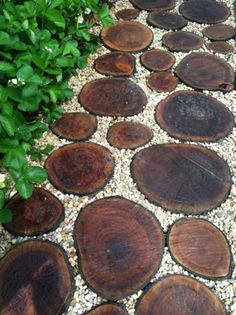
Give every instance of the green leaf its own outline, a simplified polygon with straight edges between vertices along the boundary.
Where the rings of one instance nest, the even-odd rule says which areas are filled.
[[[15,67],[11,64],[7,62],[1,61],[0,64],[0,72],[5,72],[6,74],[13,75],[15,72]]]
[[[38,110],[39,106],[39,105],[40,104],[31,102],[23,101],[20,103],[19,103],[17,107],[19,107],[17,108],[25,112],[33,112],[37,110]]]
[[[33,185],[27,181],[25,180],[21,179],[17,181],[15,185],[15,188],[22,198],[26,199],[31,197],[31,196],[33,192]]]
[[[34,96],[38,93],[38,86],[35,84],[28,84],[24,86],[22,90],[22,98],[28,98]]]
[[[1,225],[3,223],[8,223],[12,221],[12,212],[10,210],[6,209],[2,209],[1,211],[0,209],[0,221]]]
[[[10,39],[10,35],[9,37],[8,33],[1,31],[0,32],[0,45],[4,45],[8,44],[8,43]]]
[[[2,113],[7,115],[10,116],[11,116],[13,112],[13,108],[12,104],[8,103],[3,103],[1,106]]]
[[[20,79],[18,78],[25,80],[27,83],[33,75],[34,73],[32,67],[28,65],[23,65],[17,72],[17,78]]]
[[[32,60],[36,66],[43,70],[44,70],[47,64],[47,62],[40,57],[36,55],[33,55],[32,58]]]
[[[33,167],[28,168],[25,174],[25,178],[30,181],[36,183],[40,183],[44,182],[47,178],[47,173],[45,169],[37,166],[33,166]]]
[[[5,202],[5,195],[3,191],[4,190],[0,190],[0,208],[1,210],[4,206]]]
[[[12,149],[6,153],[3,159],[3,165],[4,167],[17,169],[19,170],[24,168],[27,164],[27,159],[26,159],[24,150],[20,148],[16,148]]]
[[[1,116],[0,114],[0,122],[2,126],[9,136],[13,136],[15,131],[15,125],[14,120],[11,116],[6,114],[2,114]]]
[[[47,17],[49,21],[50,21],[56,25],[57,26],[61,28],[65,28],[65,21],[63,17],[60,13],[60,11],[54,9],[50,9],[50,7],[45,13],[45,17]]]

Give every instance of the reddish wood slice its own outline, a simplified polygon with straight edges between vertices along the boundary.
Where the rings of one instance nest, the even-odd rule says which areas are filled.
[[[79,252],[80,262],[83,276],[90,288],[103,297],[109,300],[119,300],[139,290],[148,283],[159,267],[163,255],[164,239],[161,227],[154,215],[141,206],[129,200],[119,197],[112,197],[95,201],[84,208],[80,213],[76,221],[74,234],[76,247]]]
[[[152,130],[148,127],[140,123],[130,122],[118,122],[114,124],[113,124],[109,130],[107,136],[108,142],[115,147],[119,148],[120,149],[134,149],[142,146],[149,142],[153,136],[153,134]]]
[[[93,193],[103,188],[112,176],[114,167],[114,160],[109,150],[103,146],[93,143],[84,143],[79,143],[66,145],[56,150],[50,155],[46,161],[45,166],[48,172],[49,179],[56,188],[66,193],[69,193],[83,195]]]
[[[232,67],[226,62],[222,59],[215,56],[211,54],[205,53],[191,53],[182,59],[180,63],[177,66],[175,71],[178,76],[183,82],[192,87],[200,89],[213,90],[218,90],[226,92],[233,90],[234,75],[234,71]]]
[[[166,71],[164,72],[160,72],[151,74],[148,78],[147,83],[148,87],[153,90],[160,93],[163,92],[168,92],[173,91],[176,87],[178,83],[178,78],[170,71]]]
[[[151,201],[163,207],[164,209],[179,213],[185,213],[198,214],[203,213],[219,206],[228,196],[231,186],[231,177],[230,170],[226,162],[222,159],[214,152],[203,147],[193,145],[181,144],[164,144],[149,147],[138,152],[134,157],[131,165],[131,169],[134,180],[141,192]]]
[[[112,50],[115,50],[127,52],[136,52],[141,51],[147,48],[151,43],[153,39],[153,34],[151,30],[147,27],[139,22],[131,21],[118,21],[114,26],[113,24],[102,30],[101,35],[102,40],[105,46]]]
[[[170,32],[165,34],[162,39],[164,45],[168,47],[171,51],[175,51],[188,52],[192,50],[196,50],[200,48],[204,43],[204,42],[203,38],[198,35],[191,32],[181,31],[178,31],[174,32]]]
[[[157,107],[155,116],[158,124],[172,136],[181,140],[194,141],[216,141],[228,135],[233,129],[235,120],[233,115],[223,103],[208,95],[193,91],[179,91],[170,95],[159,103]]]
[[[226,311],[222,303],[212,291],[202,283],[192,278],[182,275],[171,275],[173,276],[168,276],[153,284],[146,290],[138,301],[136,307],[136,315],[176,315],[214,315],[227,315]]]
[[[121,10],[120,10],[115,14],[117,19],[128,20],[136,19],[139,15],[140,11],[137,9],[123,9]]]
[[[31,240],[19,244],[13,247],[0,261],[0,311],[1,315],[29,315],[33,314],[56,315],[63,314],[71,298],[73,289],[73,285],[67,259],[63,250],[57,245],[48,241]]]
[[[176,30],[181,29],[187,25],[187,20],[183,17],[182,16],[175,13],[170,12],[166,12],[159,10],[161,11],[153,11],[150,13],[149,14],[147,20],[150,24],[159,28],[169,30]]]
[[[175,6],[175,0],[130,0],[133,5],[140,9],[150,11],[158,9],[165,10],[170,10],[174,8]]]
[[[128,314],[124,307],[118,304],[109,302],[111,303],[105,303],[96,307],[89,311],[84,314],[89,315],[128,315]]]
[[[137,114],[141,112],[147,103],[147,98],[144,92],[138,85],[131,81],[127,79],[121,78],[106,78],[104,79],[98,79],[90,82],[85,85],[82,90],[80,94],[80,101],[83,106],[90,112],[95,114],[107,116],[132,116]]]
[[[64,209],[60,201],[53,195],[50,192],[40,188],[35,188],[32,195],[29,199],[24,199],[17,194],[12,197],[5,207],[8,209],[11,209],[13,216],[12,222],[3,225],[10,232],[16,235],[29,236],[37,235],[50,232],[50,231],[55,230],[64,218]]]
[[[223,24],[217,24],[215,25],[211,25],[204,28],[202,32],[204,36],[205,36],[212,40],[217,40],[221,41],[230,39],[234,36],[235,32],[233,27],[229,25]]]
[[[73,112],[69,113],[64,113],[62,117],[51,124],[50,127],[53,133],[62,138],[64,138],[73,141],[85,140],[91,137],[94,132],[96,131],[97,125],[96,117],[86,113]]]
[[[227,240],[221,231],[208,221],[200,219],[191,218],[189,219],[182,219],[176,222],[171,228],[168,238],[168,243],[169,249],[174,259],[186,269],[198,275],[208,278],[225,278],[231,273],[231,259],[232,261],[231,252]]]
[[[95,67],[96,71],[102,74],[114,76],[129,76],[134,72],[135,66],[135,57],[129,53],[121,52],[113,52],[104,55],[98,58],[95,62]]]
[[[171,68],[175,62],[175,58],[174,55],[166,51],[157,49],[152,49],[148,51],[147,51],[141,55],[141,64],[149,70],[158,71],[163,71],[167,70]]]
[[[211,50],[216,53],[226,54],[233,53],[234,51],[234,47],[228,43],[223,41],[215,41],[217,42],[213,42],[207,43],[207,47],[210,51]]]

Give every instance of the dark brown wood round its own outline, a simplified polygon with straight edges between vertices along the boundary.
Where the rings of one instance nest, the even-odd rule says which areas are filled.
[[[105,303],[101,305],[97,306],[91,310],[83,314],[86,315],[129,315],[124,307],[125,306],[116,303],[108,302],[110,303]]]
[[[170,10],[174,8],[175,6],[175,0],[130,0],[133,5],[138,8],[143,10],[150,11],[159,9],[164,10]]]
[[[114,167],[114,160],[109,150],[102,146],[94,143],[82,142],[80,143],[66,145],[54,151],[48,158],[45,163],[45,164],[50,182],[58,189],[66,193],[85,195],[96,192],[104,187],[110,179],[113,173]]]
[[[175,58],[174,55],[166,51],[158,49],[151,49],[142,54],[140,59],[143,66],[149,70],[154,71],[163,71],[167,70],[171,68],[175,62]]]
[[[86,282],[91,289],[103,297],[109,300],[119,300],[141,289],[147,284],[158,269],[163,255],[164,241],[163,233],[160,225],[155,216],[150,212],[141,206],[129,200],[119,197],[111,197],[98,200],[86,206],[80,213],[76,221],[74,233],[75,241],[75,245],[78,250],[82,274]]]
[[[163,44],[167,47],[172,51],[188,52],[192,50],[196,50],[200,48],[204,43],[204,41],[202,37],[198,35],[191,32],[183,31],[177,31],[175,32],[170,32],[165,34],[162,39]]]
[[[176,87],[178,83],[178,78],[170,71],[166,71],[164,72],[160,72],[151,74],[148,78],[147,82],[147,86],[151,89],[155,91],[160,93],[163,92],[169,92],[173,91]]]
[[[205,36],[212,40],[217,40],[221,41],[231,39],[235,34],[234,28],[232,26],[224,24],[214,24],[216,25],[211,25],[204,28],[202,32],[204,36]]]
[[[130,8],[132,9],[123,9],[116,12],[116,14],[115,14],[117,19],[120,19],[128,21],[134,19],[136,19],[139,15],[140,11],[139,10],[134,8],[135,9]]]
[[[170,211],[180,213],[198,214],[207,212],[219,206],[228,196],[231,186],[231,176],[228,164],[213,151],[200,146],[183,144],[164,144],[162,145],[156,145],[140,150],[134,157],[131,166],[132,175],[138,188],[150,201],[155,203]]]
[[[182,16],[175,13],[170,12],[166,12],[161,10],[159,11],[153,11],[149,13],[147,20],[150,24],[159,28],[167,30],[177,30],[181,29],[187,25],[187,20],[183,17]]]
[[[212,51],[216,53],[225,54],[233,53],[235,49],[234,48],[234,47],[227,42],[221,41],[215,41],[217,42],[213,42],[207,43],[207,48]]]

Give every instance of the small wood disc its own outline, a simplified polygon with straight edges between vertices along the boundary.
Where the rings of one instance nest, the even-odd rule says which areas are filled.
[[[182,16],[175,13],[170,12],[166,12],[159,10],[161,11],[153,11],[149,13],[147,20],[150,24],[159,28],[167,30],[177,30],[181,29],[187,25],[187,20],[183,17]]]
[[[143,108],[147,103],[147,98],[144,92],[138,85],[131,81],[127,79],[121,78],[105,78],[92,81],[86,84],[81,91],[80,96],[80,101],[83,106],[90,112],[95,114],[107,116],[132,116],[137,114],[141,112]]]
[[[113,52],[104,55],[96,59],[95,63],[95,67],[96,71],[100,73],[105,75],[118,76],[129,76],[134,72],[135,66],[135,57],[129,53],[121,52]]]
[[[149,142],[153,136],[153,134],[152,130],[148,127],[140,123],[130,122],[118,122],[114,124],[113,124],[109,130],[107,136],[108,141],[111,145],[120,149],[134,149],[142,146]]]
[[[153,90],[160,93],[163,92],[168,92],[173,91],[176,87],[178,83],[178,78],[170,71],[166,71],[164,72],[160,72],[151,74],[148,78],[147,83],[148,87]]]
[[[157,49],[152,49],[142,54],[140,59],[143,66],[149,70],[154,71],[163,71],[167,70],[171,68],[175,62],[175,58],[174,55],[166,51]]]
[[[188,85],[192,87],[200,89],[213,90],[219,90],[225,92],[233,90],[234,86],[234,71],[232,67],[226,62],[222,59],[215,56],[211,54],[205,53],[191,53],[182,59],[175,69],[176,73],[181,80]]]
[[[189,141],[216,141],[228,135],[233,129],[235,120],[233,115],[223,103],[208,95],[193,91],[179,91],[170,95],[159,103],[157,107],[155,116],[158,124],[172,136],[179,139]]]
[[[132,175],[137,186],[144,195],[151,201],[163,207],[164,209],[179,213],[199,214],[213,209],[220,205],[228,196],[231,186],[231,177],[230,170],[226,162],[218,156],[215,152],[200,146],[183,144],[165,144],[161,145],[156,145],[143,149],[135,154],[131,166]]]
[[[168,247],[174,259],[185,268],[193,273],[210,279],[219,278],[225,278],[231,273],[231,259],[232,261],[231,252],[227,240],[221,231],[208,221],[201,219],[190,218],[186,219],[181,219],[174,223],[169,233],[168,240]]]
[[[18,194],[14,195],[5,206],[6,208],[11,210],[13,215],[12,222],[3,225],[5,228],[14,235],[29,236],[37,235],[47,233],[53,230],[55,230],[64,218],[64,209],[60,201],[53,195],[50,192],[40,188],[35,188],[32,195],[29,199],[24,199]]]
[[[69,112],[71,113],[64,113],[62,117],[62,118],[59,119],[53,122],[50,126],[50,128],[54,134],[55,134],[61,138],[64,138],[72,141],[76,141],[85,140],[91,137],[94,132],[96,131],[97,125],[96,117],[92,115],[85,113],[73,112]]]
[[[0,261],[0,314],[5,315],[21,315],[25,314],[29,315],[33,314],[56,315],[64,313],[70,301],[73,292],[73,284],[66,255],[60,246],[48,241],[34,240],[29,240],[13,247]]]
[[[128,315],[127,311],[126,310],[123,306],[120,305],[115,303],[109,302],[110,303],[105,303],[101,305],[97,306],[91,310],[83,314],[86,315]]]
[[[79,143],[66,145],[56,150],[50,155],[46,161],[45,166],[48,172],[48,176],[51,183],[58,189],[66,193],[69,193],[81,195],[85,195],[93,193],[103,188],[112,176],[114,167],[114,160],[109,150],[102,146],[94,143],[83,142]]]
[[[153,39],[153,34],[151,30],[147,27],[139,22],[131,21],[118,21],[115,25],[111,25],[106,28],[102,29],[101,36],[102,40],[105,46],[112,50],[115,50],[127,52],[138,52],[143,50],[147,48],[151,43]]]
[[[230,12],[228,8],[223,2],[212,0],[187,0],[189,1],[184,1],[180,6],[179,10],[181,14],[188,19],[199,23],[210,24],[220,23],[224,21],[230,16]]]
[[[221,41],[215,41],[217,42],[213,42],[207,43],[207,47],[210,51],[211,50],[216,53],[224,54],[228,54],[234,52],[234,47],[227,42]]]
[[[164,241],[163,233],[160,225],[155,216],[150,212],[141,206],[129,200],[119,197],[110,197],[98,200],[86,206],[80,213],[76,221],[74,234],[76,247],[79,251],[80,263],[83,276],[90,288],[106,299],[111,300],[119,300],[139,290],[147,284],[158,269],[163,255]]]
[[[165,34],[162,39],[164,45],[170,49],[172,51],[188,52],[192,50],[196,50],[200,48],[204,43],[204,42],[203,38],[198,35],[191,32],[183,31],[177,31],[175,32],[170,32]]]
[[[217,24],[215,25],[211,25],[204,28],[202,32],[204,36],[205,36],[212,40],[217,40],[221,41],[230,39],[234,36],[235,32],[233,27],[229,25],[223,24]]]
[[[139,10],[134,8],[135,9],[129,8],[131,9],[124,9],[120,10],[115,14],[117,19],[120,19],[128,21],[134,19],[136,19],[139,15],[140,11]]]
[[[159,9],[164,10],[170,10],[174,8],[175,6],[175,0],[130,0],[133,5],[138,8],[143,10],[150,11]]]
[[[173,315],[204,315],[227,315],[226,311],[222,303],[212,291],[202,283],[190,277],[182,275],[170,275],[152,284],[146,289],[141,297],[138,301],[136,307],[136,315]]]

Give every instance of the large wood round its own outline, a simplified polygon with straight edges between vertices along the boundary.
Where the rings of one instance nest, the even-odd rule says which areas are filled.
[[[58,315],[65,312],[73,292],[73,285],[67,259],[63,250],[57,245],[48,241],[31,240],[19,244],[13,247],[0,261],[0,315],[29,315],[33,314]]]
[[[204,28],[202,32],[204,36],[205,36],[212,40],[221,41],[230,39],[234,36],[235,32],[233,27],[229,25],[223,24],[218,24],[214,25],[211,25]]]
[[[47,233],[53,230],[55,230],[64,218],[64,210],[63,206],[59,200],[53,195],[48,191],[41,188],[35,188],[32,195],[29,199],[24,199],[18,194],[14,195],[5,206],[7,209],[11,209],[13,215],[13,219],[10,223],[4,224],[4,227],[10,232],[16,235],[29,236],[37,235]]]
[[[200,214],[217,207],[227,198],[231,187],[231,176],[229,168],[226,162],[218,156],[215,152],[200,146],[183,144],[165,144],[161,145],[155,145],[147,148],[140,151],[134,156],[131,167],[132,174],[135,182],[140,191],[151,201],[163,207],[164,209],[179,213]]]
[[[153,33],[149,28],[142,24],[138,22],[130,21],[119,21],[114,25],[112,24],[106,28],[102,29],[101,36],[102,40],[105,46],[112,50],[115,50],[127,52],[138,52],[143,50],[147,48],[151,43],[153,39]]]
[[[132,4],[140,9],[141,9],[149,11],[160,9],[163,10],[170,10],[174,8],[175,6],[175,0],[130,0]]]
[[[207,43],[207,48],[215,53],[226,54],[233,53],[235,49],[234,47],[227,42],[223,41],[217,41],[213,42]]]
[[[120,78],[106,78],[94,80],[88,83],[84,86],[80,94],[80,101],[83,106],[90,112],[95,114],[107,116],[132,116],[137,114],[141,112],[147,103],[147,98],[143,90],[136,84],[128,79]]]
[[[208,278],[225,278],[231,273],[231,259],[232,261],[231,252],[227,240],[221,231],[208,221],[201,219],[189,218],[191,219],[182,219],[174,223],[170,230],[168,237],[168,247],[174,259],[185,268],[195,274]]]
[[[166,12],[161,10],[159,11],[153,11],[149,13],[147,20],[150,24],[159,28],[167,30],[176,30],[181,29],[187,25],[187,20],[183,17],[182,16],[175,13],[170,12]]]
[[[226,62],[222,59],[215,56],[211,54],[205,53],[191,53],[182,59],[180,63],[176,66],[176,73],[181,80],[192,87],[200,89],[213,90],[219,90],[225,92],[233,90],[234,75],[234,71],[232,67]]]
[[[158,124],[172,136],[179,139],[189,141],[216,141],[228,135],[233,129],[235,120],[233,115],[225,105],[216,99],[208,95],[193,91],[179,91],[170,95],[159,103],[157,107],[155,116]]]
[[[164,72],[160,72],[151,74],[148,78],[147,82],[147,86],[151,89],[155,91],[160,93],[163,92],[168,92],[173,91],[176,87],[178,83],[178,78],[170,71],[166,71]]]
[[[192,278],[182,275],[172,275],[164,278],[153,284],[147,288],[137,303],[135,315],[187,315],[226,315],[226,311],[222,303],[214,293],[202,283]]]
[[[85,195],[93,193],[103,188],[112,176],[114,167],[114,160],[109,150],[103,146],[93,143],[77,143],[64,146],[56,150],[50,155],[46,161],[45,166],[48,172],[49,179],[54,186],[65,193],[69,193],[81,195]]]
[[[91,310],[83,314],[86,315],[128,315],[127,311],[126,310],[123,305],[118,304],[110,302],[109,303],[105,303],[101,305],[97,306]]]
[[[158,49],[151,49],[142,54],[140,59],[143,66],[149,70],[154,71],[163,71],[167,70],[172,67],[175,62],[175,58],[174,55],[166,51]]]
[[[187,18],[190,20],[200,23],[208,24],[212,24],[219,23],[224,21],[229,17],[230,13],[230,12],[226,5],[222,2],[214,0],[187,0],[189,1],[185,1],[181,4],[179,9],[181,14],[182,14]]]
[[[132,8],[134,9],[131,8],[127,9],[122,9],[116,12],[116,14],[115,14],[117,19],[120,19],[128,21],[134,19],[136,19],[139,15],[140,11],[138,9]]]
[[[84,278],[91,289],[103,297],[109,300],[119,300],[139,290],[147,284],[158,269],[163,255],[164,239],[161,227],[154,215],[141,206],[129,200],[119,197],[112,197],[98,200],[86,206],[80,213],[76,221],[74,233],[75,243],[80,259],[81,270]]]
[[[191,32],[183,31],[177,31],[175,32],[170,32],[165,34],[162,39],[163,44],[167,47],[172,51],[188,52],[192,50],[196,50],[200,48],[204,43],[204,42],[203,38],[198,35]]]

